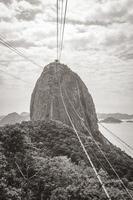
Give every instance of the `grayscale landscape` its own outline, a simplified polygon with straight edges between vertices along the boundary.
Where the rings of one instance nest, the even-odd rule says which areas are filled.
[[[133,66],[133,0],[127,0],[40,0],[0,0],[0,200],[133,200]]]

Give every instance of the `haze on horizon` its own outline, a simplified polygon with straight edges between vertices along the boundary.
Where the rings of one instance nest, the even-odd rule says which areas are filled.
[[[67,22],[65,30],[64,50],[61,62],[66,64],[82,78],[93,98],[97,112],[101,112],[110,113],[117,112],[133,114],[133,0],[74,0],[68,2]],[[0,35],[4,36],[14,47],[24,52],[25,55],[43,67],[56,58],[56,9],[55,11],[56,0],[49,0],[45,1],[41,0],[0,0]],[[9,113],[14,111],[20,113],[24,111],[29,111],[31,94],[37,79],[40,75],[42,70],[11,51],[0,44],[0,69],[16,76],[25,81],[25,82],[16,79],[0,71],[0,115]]]

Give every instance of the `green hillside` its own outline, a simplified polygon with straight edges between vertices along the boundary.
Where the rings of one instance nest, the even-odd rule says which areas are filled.
[[[18,199],[27,200],[96,200],[100,199],[103,200],[107,199],[93,171],[84,154],[72,129],[60,123],[54,122],[42,122],[38,121],[36,122],[24,122],[21,124],[12,125],[3,127],[0,128],[0,192],[0,200],[20,200]],[[80,134],[82,140],[94,163],[112,199],[117,200],[125,199],[126,200],[131,199],[127,194],[103,157],[100,153],[90,137],[89,137],[84,133]],[[98,143],[114,167],[126,186],[133,195],[133,159],[119,149],[112,145]]]

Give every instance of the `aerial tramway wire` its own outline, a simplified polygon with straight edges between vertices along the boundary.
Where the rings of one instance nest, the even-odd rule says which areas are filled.
[[[14,52],[18,55],[22,57],[27,60],[27,61],[32,63],[32,64],[37,66],[38,67],[42,69],[42,67],[43,66],[39,65],[31,59],[23,54],[22,51],[19,50],[14,47],[12,46],[14,45],[12,45],[0,35],[0,42],[1,44],[9,49]]]
[[[91,137],[97,147],[102,155],[103,155],[104,158],[107,162],[114,173],[122,185],[125,190],[132,200],[133,200],[133,198],[128,189],[123,182],[114,168],[104,153],[96,141],[91,132],[87,127],[84,122],[83,120],[77,112],[74,107],[70,100],[70,99],[67,94],[65,90],[65,92],[67,97],[70,104],[74,110],[76,114],[81,121],[81,123],[87,131]],[[123,196],[122,193],[121,195]]]
[[[67,8],[68,4],[68,0],[66,0],[65,6],[65,10],[64,15],[62,29],[62,34],[60,35],[62,35],[61,39],[60,52],[59,56],[59,60],[61,60],[62,53],[64,40],[64,35],[66,20]]]
[[[92,134],[88,129],[84,123],[82,122],[84,125],[84,126],[92,138],[95,144],[99,150],[101,154],[102,154],[104,158],[107,162],[114,173],[120,182],[124,189],[130,197],[132,200],[133,200],[133,198],[128,189],[125,185],[116,171],[109,160],[108,159],[104,152],[103,151],[98,144],[94,138]],[[121,195],[123,196],[122,193]]]
[[[114,133],[109,129],[99,122],[99,125],[102,127],[112,135],[116,138],[122,143],[126,146],[131,150],[133,151],[133,147],[132,147],[124,141]]]
[[[105,167],[97,156],[93,150],[89,149],[89,150],[99,164],[99,167],[100,165],[102,169],[106,172],[106,171]]]
[[[32,86],[30,82],[24,80],[19,77],[9,73],[1,69],[0,70],[1,72],[7,74],[5,75],[11,76],[11,77],[21,81],[24,82],[24,83],[29,85]]]
[[[133,148],[123,140],[114,133],[109,129],[102,124],[101,123],[99,120],[99,125],[112,135],[115,139],[117,139],[118,142],[123,145],[126,150],[132,155],[133,153],[133,149],[132,151]]]
[[[56,4],[56,8],[57,14],[56,12],[57,16],[56,19],[58,20],[56,21],[57,23],[56,22],[57,28],[57,61],[59,57],[59,0],[57,0]]]
[[[74,125],[72,120],[68,112],[64,99],[61,86],[60,79],[59,81],[59,88],[62,101],[65,111],[72,126],[78,140],[83,150],[83,151],[85,154],[92,167],[92,170],[93,168],[95,174],[103,189],[103,190],[105,193],[108,199],[111,200],[111,198],[106,188],[99,175],[88,153],[89,152],[87,152],[85,147],[82,141],[81,140],[81,139],[75,127],[75,125]]]
[[[22,57],[30,62],[40,68],[42,68],[42,67],[26,56],[19,50],[14,47],[9,43],[0,35],[0,44],[1,44],[9,49],[14,52],[21,57]],[[1,72],[7,74],[5,75],[11,76],[11,77],[21,81],[29,85],[33,85],[31,83],[22,79],[21,78],[10,73],[1,69],[0,70]]]
[[[108,192],[105,187],[105,186],[100,177],[90,157],[84,146],[84,144],[83,144],[79,135],[68,112],[64,99],[61,86],[60,79],[59,81],[59,88],[62,101],[65,111],[72,126],[78,140],[83,150],[83,151],[85,154],[92,167],[92,170],[93,168],[95,174],[103,189],[103,190],[105,193],[108,199],[111,200],[110,196]],[[62,36],[61,41],[59,60],[61,59],[62,50],[63,46],[64,34],[65,26],[66,18],[67,6],[68,0],[66,0],[65,9],[64,19],[63,24]],[[58,5],[59,5],[58,2],[59,4],[58,0],[57,1],[57,6],[56,4],[57,10],[57,59],[58,57],[58,26],[59,28],[58,23],[58,10],[59,12],[58,8],[59,10]],[[55,69],[57,70],[56,67]],[[57,66],[57,63],[56,64]]]
[[[63,16],[64,4],[64,0],[60,0],[60,39],[59,37],[60,41],[59,47],[61,50],[61,41],[62,37],[63,25]]]

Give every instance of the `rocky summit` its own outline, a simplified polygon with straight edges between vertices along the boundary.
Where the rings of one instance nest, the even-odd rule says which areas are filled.
[[[30,114],[31,120],[35,121],[38,120],[43,120],[47,121],[51,120],[60,121],[64,124],[71,126],[70,121],[66,113],[61,96],[61,90],[63,97],[64,101],[69,114],[73,122],[77,129],[81,131],[83,122],[84,122],[85,126],[94,133],[98,132],[97,118],[94,105],[93,100],[87,88],[79,76],[75,73],[67,66],[58,62],[54,62],[47,65],[44,69],[35,86],[31,99]]]

